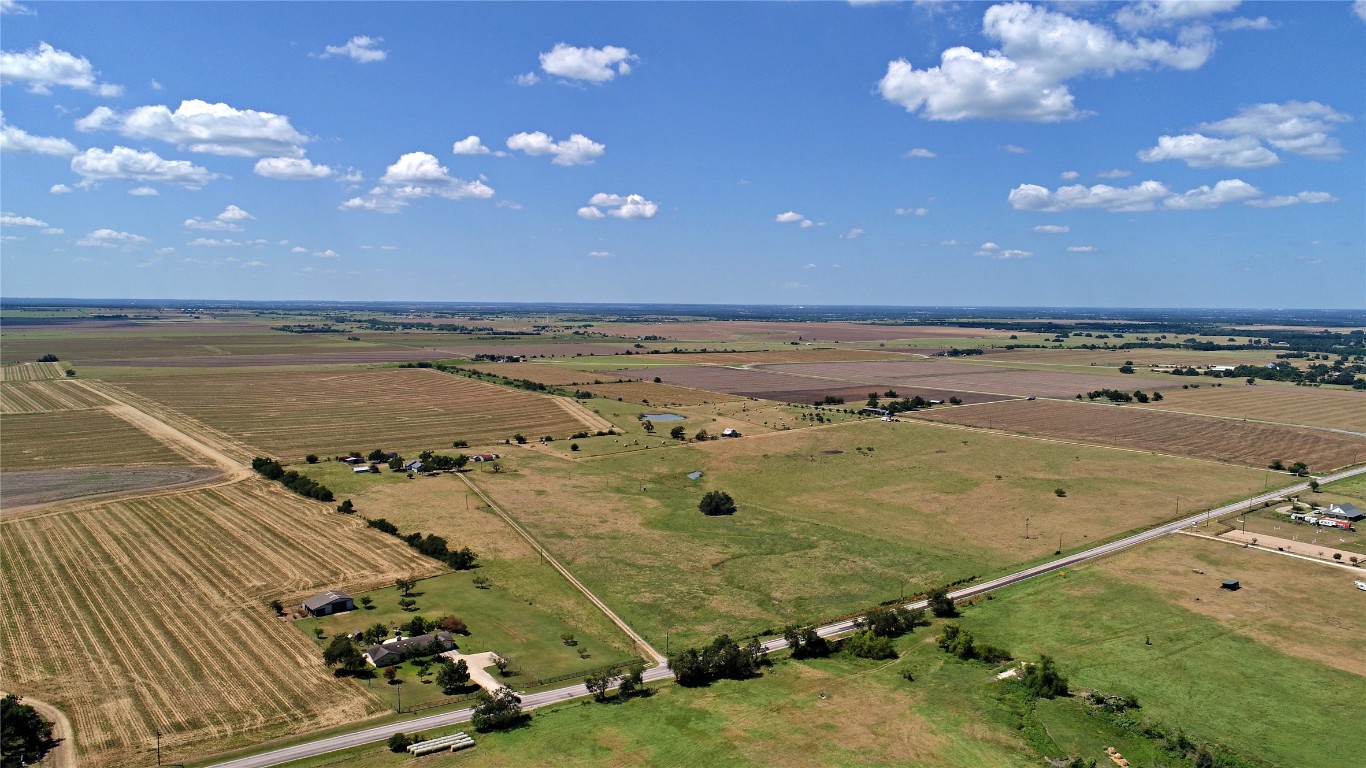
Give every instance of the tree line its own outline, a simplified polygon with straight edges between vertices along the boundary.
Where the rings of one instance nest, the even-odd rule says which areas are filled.
[[[286,471],[277,460],[261,457],[255,457],[252,461],[252,469],[267,479],[279,482],[287,488],[299,495],[325,502],[330,502],[334,500],[334,495],[332,491],[316,481],[293,470]]]
[[[442,562],[455,570],[466,570],[474,567],[478,555],[467,547],[456,550],[451,550],[446,538],[433,534],[424,535],[415,531],[405,535],[400,532],[397,526],[383,518],[366,519],[367,526],[400,539],[422,554]]]

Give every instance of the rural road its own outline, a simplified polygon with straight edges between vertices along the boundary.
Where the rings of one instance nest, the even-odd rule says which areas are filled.
[[[1285,495],[1305,491],[1309,487],[1307,482],[1269,492],[1170,522],[1129,537],[1069,555],[998,578],[951,592],[949,596],[955,600],[966,599],[1097,558],[1170,534],[1209,518],[1218,518]],[[395,732],[413,732],[465,723],[472,718],[473,710],[468,708],[375,727],[218,763],[211,768],[265,768],[334,751],[386,740]],[[522,696],[523,710],[529,710],[591,695],[584,684],[579,684]],[[817,635],[828,637],[853,631],[856,619],[851,618],[816,628]],[[1366,473],[1366,465],[1318,478],[1324,484]],[[672,678],[672,671],[663,665],[645,670],[644,679],[648,682]],[[761,643],[767,653],[787,648],[786,641],[780,637]],[[926,608],[928,603],[924,600],[905,604],[911,608]]]
[[[30,706],[43,718],[53,723],[52,738],[61,742],[49,752],[43,763],[48,768],[74,768],[76,764],[75,755],[75,741],[71,725],[65,714],[59,709],[45,702],[25,696],[21,696],[21,703]],[[4,696],[7,692],[0,691],[0,696]]]

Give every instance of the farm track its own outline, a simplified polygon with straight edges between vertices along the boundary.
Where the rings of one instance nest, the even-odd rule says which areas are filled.
[[[76,768],[74,732],[69,720],[60,709],[40,700],[24,697],[22,703],[32,707],[38,715],[53,724],[52,738],[60,743],[51,749],[45,757],[42,765],[46,768]],[[5,691],[0,691],[0,696],[8,695]]]

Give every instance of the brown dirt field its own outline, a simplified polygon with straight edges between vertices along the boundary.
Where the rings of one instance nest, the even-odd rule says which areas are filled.
[[[32,381],[64,378],[64,368],[60,362],[50,362],[48,363],[28,363],[6,364],[0,367],[0,382],[13,382]]]
[[[787,342],[796,340],[849,342],[923,338],[972,338],[995,337],[1008,338],[1011,332],[974,328],[957,328],[933,326],[887,326],[840,322],[778,322],[737,320],[733,321],[680,322],[600,325],[593,330],[631,337],[653,335],[684,341],[732,341],[744,339],[770,340]]]
[[[79,410],[108,405],[109,400],[85,388],[68,381],[33,381],[29,382],[10,382],[0,383],[0,414],[27,413],[66,410]]]
[[[1366,433],[1366,393],[1353,391],[1270,385],[1249,386],[1239,384],[1213,389],[1203,387],[1198,390],[1168,390],[1164,392],[1164,400],[1151,406],[1161,409],[1340,429]]]
[[[833,363],[805,363],[763,366],[761,370],[800,376],[862,384],[914,386],[926,377],[941,375],[973,375],[985,372],[1000,372],[999,368],[947,359],[926,359],[920,358],[894,361]]]
[[[333,676],[322,664],[315,644],[272,615],[267,604],[277,598],[290,604],[325,587],[362,591],[406,574],[428,575],[440,569],[402,544],[322,505],[295,498],[263,482],[249,481],[224,488],[87,506],[72,512],[1,522],[0,550],[7,566],[0,575],[0,671],[5,689],[34,695],[67,711],[76,729],[81,763],[103,766],[148,765],[160,726],[164,753],[181,758],[236,746],[246,737],[259,740],[352,722],[377,712],[378,702],[352,683]]]
[[[980,359],[1016,363],[1035,363],[1083,366],[1092,365],[1117,367],[1131,360],[1137,368],[1152,365],[1176,365],[1200,368],[1207,365],[1264,364],[1274,361],[1275,349],[1262,352],[1251,350],[1199,352],[1176,349],[1124,349],[1120,350],[1052,349],[1027,348],[1010,350],[989,348]]]
[[[997,366],[981,365],[980,372],[921,377],[915,380],[917,386],[969,391],[1010,396],[1036,396],[1069,399],[1079,393],[1108,388],[1130,391],[1137,389],[1148,391],[1178,389],[1183,382],[1178,380],[1186,377],[1160,376],[1088,374],[1048,371],[1004,370]]]
[[[3,423],[3,438],[0,442],[0,471],[30,470],[85,466],[121,466],[159,464],[184,465],[189,461],[137,428],[101,409],[92,410],[7,414]]]
[[[641,382],[614,383],[598,385],[585,385],[583,388],[598,396],[614,400],[619,398],[623,400],[642,403],[646,401],[652,406],[688,406],[733,401],[739,398],[735,395],[654,383],[650,380]]]
[[[175,466],[146,466],[142,467],[115,467],[98,469],[76,468],[56,470],[43,470],[0,473],[0,507],[6,510],[33,505],[126,491],[144,490],[204,481],[220,476],[220,471],[211,468]]]
[[[98,360],[97,367],[170,368],[235,368],[291,366],[356,365],[423,361],[447,359],[460,356],[458,351],[446,349],[430,349],[396,348],[377,350],[371,345],[353,350],[333,352],[293,352],[285,354],[217,356],[213,357],[169,357]]]
[[[822,363],[766,366],[750,369],[727,368],[716,366],[696,366],[607,371],[605,375],[641,378],[650,381],[657,375],[665,384],[782,402],[809,403],[828,395],[844,397],[849,405],[862,405],[870,391],[877,391],[880,395],[888,389],[895,389],[899,397],[919,396],[947,401],[949,397],[956,396],[969,403],[1003,399],[998,395],[986,395],[919,384],[925,379],[901,375],[909,382],[915,382],[915,386],[895,385],[891,382],[870,383],[832,377],[833,373],[856,372],[863,378],[862,371],[896,370],[905,371],[921,370],[918,366],[963,365],[954,363],[928,362],[868,363]],[[801,374],[807,370],[831,372],[830,377]],[[876,366],[870,370],[862,366]]]
[[[977,406],[916,413],[914,417],[1058,439],[1076,441],[1264,467],[1277,458],[1289,461],[1304,461],[1315,471],[1322,472],[1350,464],[1366,455],[1366,439],[1308,428],[1257,423],[1165,412],[1152,409],[1075,402],[1018,400]]]
[[[1361,638],[1366,629],[1366,601],[1353,599],[1350,572],[1270,553],[1188,536],[1170,536],[1101,561],[1095,566],[1120,578],[1154,587],[1175,603],[1215,619],[1235,633],[1248,636],[1288,654],[1328,665],[1358,675],[1366,675],[1366,658],[1361,653]],[[1224,578],[1239,578],[1244,588],[1234,594],[1218,587]]]
[[[184,328],[170,333],[158,328],[133,328],[124,333],[93,333],[54,335],[52,331],[8,331],[3,335],[3,360],[33,360],[49,352],[58,355],[65,364],[96,361],[144,358],[193,358],[277,354],[305,354],[334,351],[344,352],[348,343],[342,335],[309,335],[289,334],[265,330],[255,333],[202,333],[202,328]]]
[[[557,399],[426,369],[387,369],[383,370],[318,372],[269,372],[211,376],[150,377],[126,380],[124,387],[135,394],[160,402],[243,442],[281,457],[294,458],[308,453],[329,454],[380,447],[402,451],[445,448],[457,437],[475,444],[498,442],[515,434],[567,436],[584,428],[598,429],[600,425],[557,404]]]

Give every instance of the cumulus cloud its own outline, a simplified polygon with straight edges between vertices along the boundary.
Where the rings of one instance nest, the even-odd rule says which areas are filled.
[[[1352,8],[1353,13],[1359,18],[1364,21],[1366,21],[1366,0],[1354,0]]]
[[[480,137],[476,135],[471,135],[466,138],[455,142],[452,148],[452,152],[457,155],[471,155],[490,154],[491,150],[482,144]]]
[[[1073,180],[1080,177],[1080,173],[1074,170],[1069,170],[1061,173],[1060,178],[1067,180]]]
[[[1218,181],[1213,187],[1203,185],[1183,193],[1174,195],[1163,201],[1164,205],[1170,208],[1191,210],[1216,208],[1227,203],[1244,201],[1262,196],[1262,192],[1258,188],[1239,179]]]
[[[556,44],[552,49],[539,55],[541,69],[548,75],[574,80],[602,83],[612,80],[618,75],[630,75],[632,62],[638,61],[639,57],[633,54],[627,48],[616,46],[606,46],[602,48],[570,46],[562,42]]]
[[[42,234],[53,235],[61,235],[65,234],[65,230],[61,228],[57,227],[47,227],[42,230]]]
[[[23,216],[5,212],[0,212],[0,226],[48,227],[47,222],[28,216]]]
[[[606,193],[597,193],[590,200],[588,205],[578,209],[577,215],[586,219],[599,219],[609,216],[625,219],[649,219],[655,216],[659,208],[657,204],[637,194],[621,195]]]
[[[76,245],[86,247],[113,247],[122,246],[129,247],[148,242],[148,238],[128,232],[115,230],[107,228],[102,228],[91,232],[76,242]]]
[[[911,216],[922,217],[928,215],[929,211],[926,207],[918,207],[916,208],[898,208],[894,209],[894,214],[898,216]]]
[[[1157,162],[1165,160],[1179,160],[1194,168],[1228,167],[1247,168],[1260,168],[1279,163],[1279,157],[1261,145],[1257,138],[1250,136],[1241,136],[1231,139],[1210,138],[1197,133],[1175,136],[1161,135],[1156,146],[1140,151],[1137,156],[1143,162]]]
[[[1032,257],[1033,253],[1028,251],[1017,249],[1004,249],[992,242],[988,242],[983,244],[976,253],[977,256],[1001,260],[1022,259]]]
[[[593,141],[582,134],[572,134],[569,139],[557,142],[543,131],[517,133],[506,140],[506,146],[511,150],[520,151],[529,156],[553,155],[552,163],[564,166],[585,165],[592,164],[605,153],[605,145]]]
[[[371,63],[386,60],[387,52],[377,46],[383,42],[383,38],[364,36],[355,36],[343,45],[327,46],[319,58],[327,58],[335,56],[344,56],[361,63]]]
[[[295,129],[286,116],[248,109],[240,110],[223,103],[210,103],[196,99],[184,100],[174,112],[164,105],[143,106],[121,114],[107,107],[98,107],[88,115],[76,121],[76,128],[83,131],[111,130],[130,138],[160,140],[193,152],[242,157],[303,157],[302,145],[312,140]]]
[[[53,184],[49,191],[52,195],[60,195],[69,194],[72,190],[72,188],[64,184]]]
[[[198,247],[237,247],[242,245],[242,243],[231,239],[217,239],[200,237],[188,242],[187,245]]]
[[[1225,20],[1219,24],[1219,29],[1230,30],[1267,30],[1274,29],[1278,26],[1267,17],[1263,16],[1259,17],[1238,17]]]
[[[1068,252],[1077,253],[1093,253],[1097,251],[1097,247],[1086,245],[1081,246],[1069,246],[1067,249]]]
[[[274,157],[258,159],[254,167],[254,173],[263,177],[281,180],[306,180],[326,178],[334,174],[334,170],[326,165],[316,164],[305,158],[283,157]]]
[[[449,170],[440,164],[437,158],[426,152],[405,153],[393,164],[388,166],[377,187],[371,189],[367,197],[355,197],[343,203],[340,208],[347,210],[368,210],[393,214],[407,205],[407,200],[415,198],[438,197],[454,200],[470,198],[485,199],[494,197],[494,190],[480,180],[464,180],[451,176]]]
[[[540,82],[540,77],[533,72],[528,72],[516,76],[515,80],[516,84],[523,87],[527,87],[535,85]]]
[[[242,231],[241,227],[237,222],[252,220],[256,218],[235,205],[230,205],[213,219],[208,220],[197,217],[184,220],[185,228],[214,231]]]
[[[609,251],[588,251],[588,256],[596,258],[610,258],[614,255]]]
[[[1342,155],[1344,150],[1338,140],[1328,135],[1338,124],[1349,122],[1352,118],[1322,103],[1290,101],[1282,104],[1266,103],[1243,107],[1235,116],[1218,121],[1199,125],[1199,129],[1220,135],[1246,137],[1262,140],[1281,150],[1317,159],[1334,159]]]
[[[1147,0],[1124,6],[1115,15],[1116,25],[1131,30],[1142,30],[1173,26],[1205,18],[1216,14],[1230,12],[1240,5],[1241,0]]]
[[[1101,178],[1112,179],[1125,178],[1131,175],[1129,171],[1121,169],[1110,169],[1112,170],[1100,171],[1096,175]]]
[[[296,254],[306,254],[309,252],[308,249],[301,246],[296,246],[291,249],[291,253]]]
[[[0,152],[28,153],[59,156],[72,156],[78,151],[74,144],[64,138],[34,136],[4,121],[4,114],[0,111]]]
[[[794,211],[789,211],[778,214],[775,218],[775,223],[791,223],[803,221],[806,217]]]
[[[1074,185],[1061,187],[1054,191],[1038,185],[1022,184],[1009,192],[1009,202],[1016,210],[1057,211],[1095,208],[1115,212],[1147,211],[1159,208],[1170,210],[1191,210],[1215,208],[1237,202],[1265,207],[1290,204],[1282,201],[1287,198],[1262,198],[1263,193],[1259,188],[1239,179],[1220,180],[1212,186],[1204,185],[1179,193],[1156,181],[1150,180],[1128,187]],[[1315,202],[1332,202],[1336,200],[1320,198],[1327,193],[1300,193],[1313,197]],[[1308,198],[1296,198],[1296,202],[1311,202]]]
[[[198,189],[219,176],[204,168],[182,160],[167,160],[150,151],[142,152],[117,145],[110,151],[92,148],[71,158],[71,169],[84,178],[79,186],[88,187],[105,180],[126,180],[172,184],[191,189]]]
[[[923,159],[933,158],[937,156],[933,151],[925,148],[913,148],[904,154],[903,157],[908,158],[925,158]]]
[[[1032,228],[1035,233],[1053,234],[1064,234],[1070,232],[1070,227],[1066,225],[1039,225]]]
[[[929,120],[951,121],[974,118],[1053,122],[1077,118],[1088,114],[1077,108],[1066,81],[1085,74],[1107,75],[1157,66],[1188,70],[1201,67],[1213,51],[1214,41],[1208,29],[1193,26],[1183,30],[1178,43],[1146,38],[1121,39],[1107,27],[1019,1],[990,6],[983,16],[983,35],[999,44],[999,48],[983,53],[959,45],[942,52],[939,65],[919,70],[903,58],[891,62],[878,88],[885,99]]]
[[[1266,198],[1248,200],[1245,204],[1251,206],[1263,208],[1270,208],[1283,207],[1302,203],[1311,204],[1336,203],[1337,198],[1326,192],[1304,191],[1292,196],[1277,196]]]
[[[36,15],[33,10],[13,0],[0,0],[0,14],[9,15]]]
[[[851,228],[850,230],[840,235],[840,239],[852,240],[863,236],[867,232],[860,228]]]
[[[1029,151],[1020,146],[1012,144],[1007,144],[1000,147],[1001,150],[1008,153],[1017,154],[1025,154]]]
[[[0,51],[0,84],[26,84],[30,93],[49,94],[53,86],[62,86],[89,92],[102,97],[116,97],[122,94],[122,86],[98,82],[95,71],[89,60],[55,48],[44,41],[36,47],[25,52]]]
[[[316,251],[312,253],[313,257],[332,259],[340,258],[340,254],[332,249],[328,249],[321,251]]]

